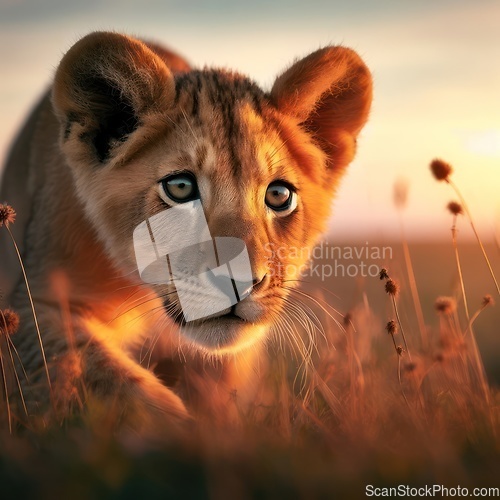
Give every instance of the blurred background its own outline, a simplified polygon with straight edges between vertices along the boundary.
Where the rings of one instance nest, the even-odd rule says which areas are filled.
[[[359,153],[340,191],[331,225],[331,233],[341,239],[369,239],[399,235],[399,227],[392,201],[393,182],[401,177],[408,181],[410,190],[405,217],[408,239],[443,239],[448,237],[450,222],[444,207],[451,193],[446,186],[432,182],[427,166],[432,157],[441,156],[456,167],[456,181],[461,187],[484,237],[491,240],[500,223],[500,169],[500,64],[500,4],[497,0],[383,1],[356,0],[345,2],[326,0],[299,1],[181,0],[103,0],[0,0],[0,108],[3,116],[0,125],[0,157],[4,156],[8,145],[27,112],[49,82],[62,55],[78,38],[93,30],[117,30],[162,42],[180,52],[196,66],[211,65],[226,66],[248,74],[268,90],[276,75],[296,58],[327,44],[344,44],[358,51],[373,71],[375,82],[375,98],[371,119],[360,140]],[[464,229],[461,237],[468,238],[472,235]]]
[[[103,1],[33,0],[0,0],[0,112],[0,157],[4,157],[10,142],[33,104],[49,84],[61,56],[77,39],[93,30],[114,30],[161,42],[181,53],[196,66],[211,65],[229,67],[248,74],[266,89],[270,89],[276,75],[295,59],[327,44],[344,44],[358,51],[374,73],[375,88],[373,112],[359,142],[359,152],[338,194],[328,237],[336,244],[389,245],[394,248],[393,260],[375,263],[398,271],[400,280],[407,279],[401,246],[401,227],[409,243],[427,322],[437,322],[432,303],[438,295],[458,295],[458,284],[450,232],[452,218],[445,207],[455,196],[448,185],[434,181],[427,166],[433,157],[441,157],[455,166],[454,178],[467,200],[496,271],[500,275],[498,242],[500,231],[500,29],[500,3],[496,0],[425,0],[418,2],[390,0],[353,0],[346,2],[327,0],[298,1],[172,0],[113,0]],[[461,218],[458,236],[464,257],[465,277],[472,309],[479,305],[483,294],[495,292],[466,220]],[[366,297],[378,308],[387,304],[376,279],[344,276],[319,280],[339,297],[339,308],[344,312]],[[500,380],[495,360],[500,351],[499,316],[497,310],[485,312],[478,321],[478,338],[491,376]],[[409,191],[398,211],[394,203],[394,184]],[[406,309],[413,315],[411,300]]]

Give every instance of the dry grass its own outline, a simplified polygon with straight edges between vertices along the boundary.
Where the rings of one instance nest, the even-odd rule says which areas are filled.
[[[474,323],[482,315],[488,315],[494,301],[490,296],[464,312],[467,271],[458,257],[459,292],[452,298],[433,296],[438,325],[430,328],[423,312],[429,297],[420,302],[409,246],[405,241],[403,258],[383,275],[359,287],[350,311],[343,319],[331,306],[335,302],[329,291],[316,284],[304,284],[296,296],[307,310],[311,322],[295,323],[288,348],[270,342],[268,358],[261,363],[255,396],[249,405],[243,404],[238,394],[220,385],[216,378],[184,367],[184,383],[174,380],[168,383],[181,392],[198,420],[188,438],[166,444],[145,444],[138,435],[116,435],[107,409],[88,398],[85,411],[49,425],[39,416],[31,417],[29,425],[9,434],[9,424],[16,416],[7,411],[7,393],[0,391],[0,492],[26,496],[78,498],[160,496],[174,497],[181,492],[187,498],[318,498],[337,493],[342,498],[365,498],[365,485],[388,486],[402,484],[474,487],[498,486],[500,436],[500,391],[488,384],[475,336]],[[372,301],[367,290],[378,286],[377,300]],[[7,335],[3,335],[2,348],[7,347]],[[450,246],[459,255],[456,240]],[[4,365],[11,359],[3,355]]]

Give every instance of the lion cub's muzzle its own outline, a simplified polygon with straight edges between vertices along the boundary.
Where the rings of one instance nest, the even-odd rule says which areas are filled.
[[[175,206],[156,214],[139,224],[134,230],[133,239],[136,260],[139,273],[144,282],[156,285],[174,285],[179,309],[174,319],[183,323],[231,315],[235,319],[246,320],[238,315],[238,304],[246,299],[253,292],[263,287],[266,282],[266,277],[254,278],[246,244],[242,239],[231,237],[212,237],[199,199],[190,202]],[[172,301],[168,300],[167,311]]]

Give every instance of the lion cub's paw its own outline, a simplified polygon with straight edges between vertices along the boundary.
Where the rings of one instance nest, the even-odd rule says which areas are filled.
[[[84,377],[84,383],[90,400],[96,399],[98,405],[103,405],[111,422],[118,423],[119,427],[129,429],[142,435],[157,436],[178,436],[185,433],[189,430],[192,420],[181,399],[171,390],[162,384],[155,375],[126,356],[112,355],[105,347],[93,344],[87,348],[83,371]]]

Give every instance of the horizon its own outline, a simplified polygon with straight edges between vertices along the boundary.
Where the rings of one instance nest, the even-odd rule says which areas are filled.
[[[452,220],[445,205],[456,198],[452,190],[432,178],[427,164],[435,157],[441,157],[455,167],[454,179],[465,197],[482,237],[493,242],[500,233],[499,169],[500,151],[500,97],[500,69],[490,62],[500,59],[500,37],[495,20],[500,17],[500,3],[491,1],[422,2],[418,5],[387,0],[374,5],[364,0],[345,5],[334,5],[318,0],[307,6],[279,1],[267,6],[263,17],[264,2],[251,5],[220,0],[207,4],[198,0],[186,6],[176,1],[150,0],[138,8],[132,3],[120,4],[114,1],[93,5],[89,15],[88,4],[50,0],[41,6],[33,1],[0,2],[0,57],[4,75],[0,90],[0,104],[4,113],[4,121],[0,128],[0,157],[4,159],[9,144],[29,111],[48,84],[62,54],[81,36],[95,29],[113,29],[159,41],[182,53],[197,66],[207,65],[226,66],[248,75],[268,90],[275,76],[295,59],[323,45],[341,43],[358,51],[372,70],[375,82],[374,101],[371,117],[359,140],[359,151],[342,184],[335,203],[328,234],[345,238],[397,238],[400,233],[399,216],[393,201],[393,186],[403,178],[409,185],[408,202],[402,214],[407,239],[447,239]],[[474,236],[465,220],[460,221],[461,238],[470,239]]]

